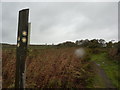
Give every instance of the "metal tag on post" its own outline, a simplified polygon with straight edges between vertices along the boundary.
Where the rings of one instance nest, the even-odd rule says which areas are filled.
[[[24,84],[25,80],[24,82],[25,78],[24,76],[25,70],[25,62],[27,53],[28,39],[28,32],[29,34],[28,29],[28,23],[29,9],[24,9],[20,11],[19,12],[18,30],[17,42],[16,57],[16,71],[15,84],[15,88],[25,88],[25,82]]]

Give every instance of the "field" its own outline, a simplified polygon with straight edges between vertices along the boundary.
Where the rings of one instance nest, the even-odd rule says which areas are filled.
[[[82,57],[78,57],[75,53],[75,51],[79,49],[81,47],[76,46],[72,46],[68,47],[64,46],[58,46],[50,45],[52,46],[46,45],[42,45],[40,46],[31,46],[29,47],[27,52],[26,67],[26,83],[25,87],[28,88],[120,88],[120,83],[119,81],[120,77],[118,73],[120,71],[118,68],[119,64],[119,56],[120,58],[119,52],[117,55],[116,48],[82,48],[85,50],[86,54]],[[5,88],[14,88],[15,86],[15,78],[16,58],[16,46],[4,46],[2,49],[2,87]]]
[[[46,88],[44,87],[51,88],[61,88],[59,87],[65,88],[63,87],[70,88],[74,87],[77,88],[84,88],[89,86],[89,85],[92,81],[93,73],[90,62],[88,59],[90,59],[89,56],[87,56],[83,58],[78,58],[74,53],[77,48],[78,47],[70,47],[68,48],[31,48],[29,49],[27,58],[26,63],[26,88]],[[16,49],[14,48],[4,48],[2,52],[2,68],[3,84],[3,88],[14,88],[15,78],[15,71],[16,53]]]

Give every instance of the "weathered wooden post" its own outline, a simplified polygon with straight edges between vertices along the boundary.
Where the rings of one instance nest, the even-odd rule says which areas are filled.
[[[24,85],[25,80],[24,82],[25,78],[25,75],[24,77],[25,71],[25,62],[27,53],[28,39],[28,21],[29,13],[29,9],[24,9],[20,11],[19,12],[18,30],[17,42],[16,57],[16,71],[15,84],[15,88],[25,88],[25,83]]]

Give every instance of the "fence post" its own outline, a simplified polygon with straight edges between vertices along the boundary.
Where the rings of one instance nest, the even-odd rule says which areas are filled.
[[[24,82],[25,78],[24,76],[25,72],[25,62],[27,54],[28,39],[28,20],[29,16],[28,18],[29,14],[29,9],[24,9],[20,11],[19,12],[18,30],[17,41],[16,58],[16,73],[15,77],[16,75],[15,80],[15,88],[25,88],[25,82],[24,84],[25,80]]]

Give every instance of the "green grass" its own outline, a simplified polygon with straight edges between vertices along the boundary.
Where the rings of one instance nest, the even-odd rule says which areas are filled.
[[[102,82],[104,82],[98,74],[96,74],[94,78],[94,83],[93,88],[106,88],[104,83]]]
[[[93,61],[94,61],[98,64],[100,64],[100,67],[104,69],[105,72],[108,77],[112,82],[115,87],[120,88],[119,84],[120,86],[120,81],[117,80],[120,78],[120,76],[118,74],[118,64],[114,62],[114,61],[109,59],[109,57],[107,57],[107,53],[101,53],[99,54],[95,54],[91,56],[93,57],[91,57]],[[99,78],[98,77],[98,79],[99,79]]]
[[[102,88],[100,87],[105,88],[103,83],[101,82],[103,82],[100,77],[99,75],[92,75],[95,77],[89,77],[90,82],[89,80],[86,87],[87,88]]]

